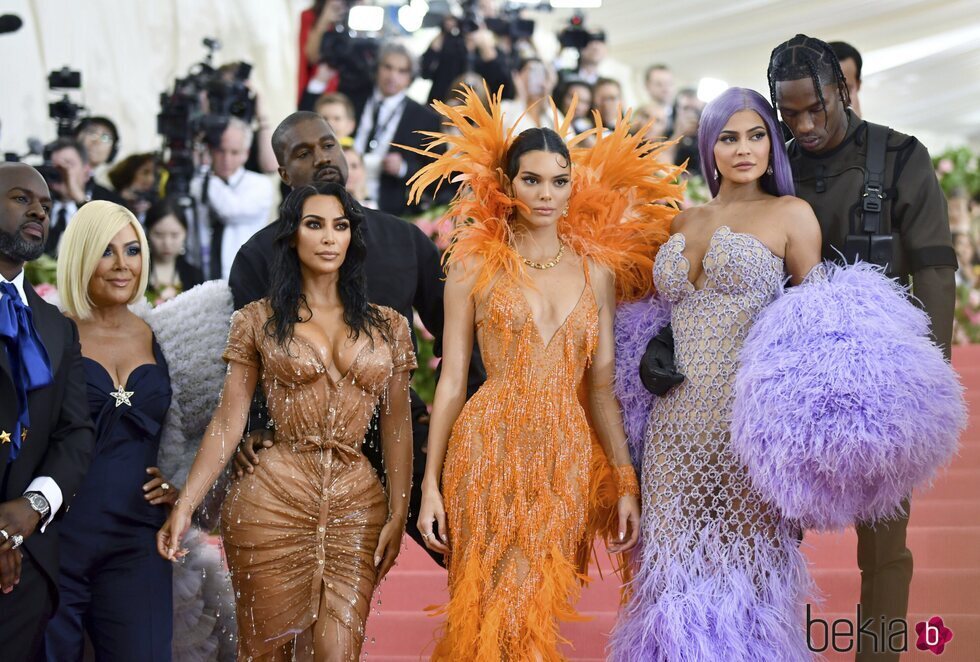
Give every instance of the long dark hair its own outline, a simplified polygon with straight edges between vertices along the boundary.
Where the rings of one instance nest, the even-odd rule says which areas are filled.
[[[303,215],[303,207],[308,198],[319,195],[333,196],[338,199],[351,226],[351,240],[339,272],[338,292],[344,310],[343,314],[344,322],[349,328],[349,337],[356,341],[361,332],[377,331],[384,341],[391,341],[391,329],[379,309],[368,301],[365,269],[366,249],[362,225],[364,220],[363,210],[342,185],[332,182],[316,182],[294,189],[282,204],[279,229],[273,243],[270,279],[269,300],[272,312],[264,327],[266,334],[275,338],[279,346],[285,346],[292,337],[295,323],[310,319],[312,314],[302,290],[301,267],[294,243]]]

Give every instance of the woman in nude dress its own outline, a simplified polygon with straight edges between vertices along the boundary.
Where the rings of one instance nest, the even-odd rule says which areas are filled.
[[[272,248],[274,263],[268,297],[246,306],[234,315],[224,358],[230,363],[221,399],[173,513],[158,534],[158,550],[171,561],[181,556],[179,545],[194,512],[239,444],[256,384],[261,383],[275,427],[276,442],[253,472],[236,481],[225,499],[222,514],[222,534],[237,598],[239,659],[264,660],[302,659],[355,661],[360,653],[371,594],[398,554],[407,514],[412,462],[408,385],[415,360],[407,321],[393,310],[368,304],[363,269],[365,250],[360,209],[341,185],[318,183],[294,191],[284,203],[280,231]],[[387,491],[359,448],[371,418],[379,406]]]

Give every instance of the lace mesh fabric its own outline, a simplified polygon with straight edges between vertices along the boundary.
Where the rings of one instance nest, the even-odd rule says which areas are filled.
[[[747,473],[730,448],[728,431],[738,354],[754,316],[774,298],[784,282],[783,261],[755,237],[722,227],[714,233],[703,261],[705,284],[698,290],[690,281],[690,265],[684,256],[685,236],[676,233],[661,249],[653,272],[658,291],[673,304],[672,320],[677,367],[687,379],[655,402],[650,415],[642,462],[642,547],[638,552],[631,598],[612,638],[614,660],[786,660],[809,659],[799,618],[811,583],[797,545],[794,526],[753,490]]]
[[[578,391],[598,341],[598,311],[591,284],[587,283],[574,309],[551,339],[542,338],[520,287],[506,274],[493,284],[482,304],[484,317],[477,327],[488,379],[460,413],[450,439],[442,482],[452,546],[448,561],[451,600],[444,608],[448,623],[433,653],[433,660],[557,660],[559,639],[555,619],[577,618],[571,604],[577,595],[580,575],[574,561],[585,536],[589,511],[590,466],[595,450]]]

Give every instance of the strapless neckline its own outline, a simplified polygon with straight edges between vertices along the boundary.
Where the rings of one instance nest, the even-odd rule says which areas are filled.
[[[766,251],[773,259],[783,263],[784,258],[775,254],[769,246],[756,236],[750,233],[733,231],[728,225],[721,225],[711,234],[707,251],[700,261],[703,272],[706,268],[705,262],[709,257],[716,245],[718,236],[730,236],[745,237],[755,242],[758,246]],[[686,247],[686,238],[683,233],[677,232],[669,239],[679,238],[680,246],[677,256],[683,261],[686,280],[692,293],[702,291],[708,287],[706,282],[705,286],[698,288],[690,279],[691,261],[682,253]]]

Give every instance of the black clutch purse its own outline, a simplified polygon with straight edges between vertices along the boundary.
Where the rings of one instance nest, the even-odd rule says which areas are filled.
[[[641,359],[639,368],[641,381],[646,389],[655,395],[662,397],[674,386],[684,381],[684,376],[676,370],[674,358],[674,340],[671,326],[669,324],[650,340]]]

